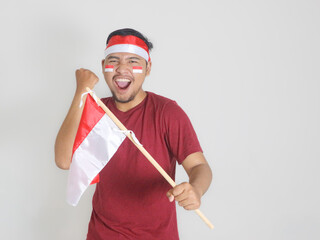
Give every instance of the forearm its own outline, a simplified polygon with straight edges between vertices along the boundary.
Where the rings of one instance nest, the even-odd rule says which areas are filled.
[[[82,112],[83,107],[79,109],[79,104],[81,99],[81,95],[83,91],[77,90],[67,115],[63,123],[62,124],[57,136],[55,144],[55,161],[57,166],[62,169],[68,169],[71,163],[72,151],[74,140],[76,135],[80,120]]]
[[[76,74],[77,86],[75,94],[71,106],[67,115],[57,135],[55,146],[55,159],[56,165],[60,168],[65,169],[69,169],[71,163],[72,151],[73,146],[80,120],[83,108],[79,108],[79,104],[81,100],[81,95],[86,91],[86,87],[92,89],[99,80],[95,74],[89,70],[81,68],[81,69],[76,70]],[[84,102],[86,97],[85,96],[83,100]]]
[[[189,174],[189,183],[199,192],[200,196],[203,196],[205,192],[206,192],[210,185],[212,180],[212,172],[208,164],[207,163],[203,163],[198,165],[197,165],[192,168]]]

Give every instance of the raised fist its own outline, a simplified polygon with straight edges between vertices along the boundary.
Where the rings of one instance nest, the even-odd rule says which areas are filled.
[[[99,78],[91,71],[87,69],[79,68],[81,69],[77,69],[75,73],[76,74],[77,88],[79,90],[83,90],[87,87],[89,87],[91,89],[93,89],[96,84],[99,80]]]

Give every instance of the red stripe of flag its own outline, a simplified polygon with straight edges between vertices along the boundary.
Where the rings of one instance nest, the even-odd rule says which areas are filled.
[[[104,115],[105,113],[102,108],[100,108],[90,94],[88,94],[87,97],[85,107],[84,107],[80,122],[76,136],[73,147],[73,154],[81,144],[91,131]],[[92,184],[98,183],[100,179],[99,174],[95,176],[95,177],[91,183]]]
[[[73,153],[74,153],[76,149],[77,149],[93,128],[99,121],[104,115],[105,113],[102,108],[100,108],[90,94],[89,93],[86,99],[86,104],[83,110],[83,111],[78,129],[74,143],[73,148]]]
[[[142,70],[144,68],[141,66],[133,66],[133,70],[134,69]]]

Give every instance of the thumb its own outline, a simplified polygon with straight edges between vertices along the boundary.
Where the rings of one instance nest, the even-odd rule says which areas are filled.
[[[166,193],[168,194],[166,194],[169,199],[170,202],[174,201],[174,197],[172,193],[172,191],[173,189],[170,190]]]

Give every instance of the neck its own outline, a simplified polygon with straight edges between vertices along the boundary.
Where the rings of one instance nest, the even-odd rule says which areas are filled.
[[[123,112],[126,112],[138,105],[142,102],[147,95],[147,93],[146,92],[142,90],[136,95],[134,99],[128,102],[124,103],[116,101],[115,102],[117,109]]]

